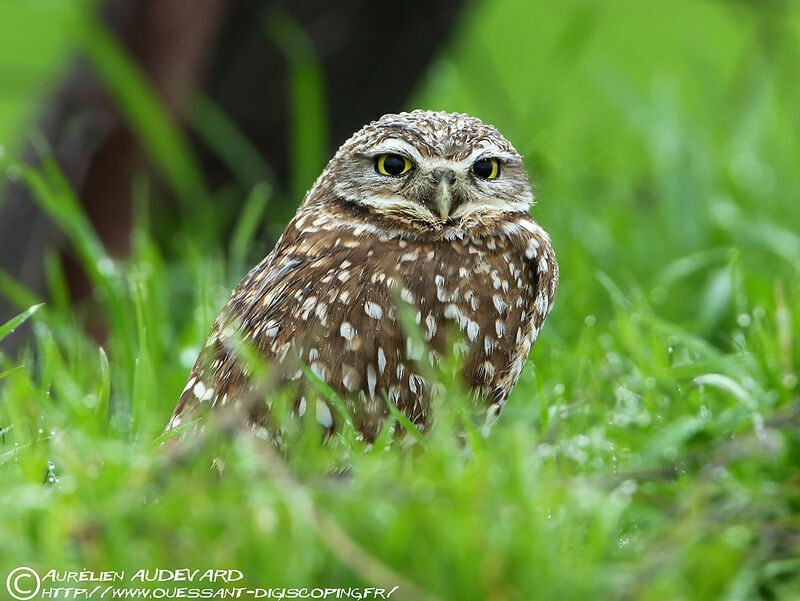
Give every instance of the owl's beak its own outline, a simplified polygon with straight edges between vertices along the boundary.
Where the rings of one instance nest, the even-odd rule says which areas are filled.
[[[432,176],[433,180],[436,185],[435,202],[439,214],[442,219],[448,219],[452,203],[452,187],[455,181],[456,176],[453,170],[437,170],[432,171]]]

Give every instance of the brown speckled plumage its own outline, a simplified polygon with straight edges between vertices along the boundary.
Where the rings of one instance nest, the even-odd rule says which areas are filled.
[[[195,365],[168,428],[178,427],[200,402],[220,406],[237,402],[254,391],[249,375],[225,332],[232,327],[268,360],[274,382],[297,382],[297,413],[311,411],[324,426],[333,427],[335,420],[329,407],[321,402],[307,408],[308,385],[297,361],[304,363],[344,399],[359,430],[371,441],[389,413],[384,395],[423,430],[430,416],[429,386],[417,369],[419,359],[436,363],[449,349],[448,331],[460,330],[466,352],[463,374],[465,383],[484,402],[489,416],[498,415],[516,382],[537,335],[553,305],[559,271],[548,236],[527,212],[534,199],[519,154],[494,128],[466,115],[416,111],[386,116],[364,127],[343,145],[319,177],[271,253],[247,274],[231,295]],[[410,306],[427,346],[419,349],[403,334],[395,298]],[[380,175],[375,169],[376,156],[389,153],[407,157],[414,168],[400,176]],[[500,175],[491,181],[477,176],[468,169],[477,159],[498,158]],[[256,424],[268,418],[263,401],[250,416]]]

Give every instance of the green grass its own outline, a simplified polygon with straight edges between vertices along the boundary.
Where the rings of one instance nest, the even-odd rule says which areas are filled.
[[[241,216],[231,215],[221,200],[231,191],[206,192],[172,224],[168,242],[156,235],[147,180],[138,181],[133,254],[125,262],[107,256],[54,165],[9,172],[28,181],[38,200],[69,236],[95,287],[93,306],[70,305],[59,259],[47,260],[52,297],[45,302],[1,276],[0,289],[34,325],[31,344],[18,359],[0,358],[0,591],[7,573],[20,564],[40,569],[236,568],[250,586],[401,586],[392,598],[591,600],[800,599],[800,351],[800,114],[795,108],[800,92],[800,16],[778,4],[762,11],[742,3],[678,2],[645,8],[634,2],[535,4],[509,1],[475,3],[408,106],[467,111],[497,125],[524,153],[540,199],[534,215],[551,233],[563,274],[557,302],[509,404],[488,439],[464,427],[456,390],[439,406],[437,427],[414,445],[387,437],[369,451],[348,431],[324,447],[311,426],[287,425],[293,450],[284,462],[263,439],[232,433],[225,419],[208,420],[206,430],[178,447],[158,441],[212,321],[238,278],[269,250],[260,232],[280,233],[286,218],[277,208],[298,200],[268,180],[269,167],[249,156],[249,142],[204,98],[191,122],[222,158],[240,166],[237,193],[249,199]],[[162,111],[126,59],[103,36],[75,42],[116,73],[110,84],[133,123],[161,123]],[[179,196],[201,185],[191,155],[172,129],[150,128],[138,132]],[[297,69],[292,96],[319,123],[319,76],[305,41],[283,46]],[[99,310],[110,328],[103,349],[82,332]],[[297,106],[291,121],[297,142],[314,134]],[[308,166],[294,165],[292,191],[302,184]],[[352,466],[345,476],[331,476],[331,467]],[[300,101],[305,80],[313,97]],[[312,143],[312,162],[325,138]],[[83,26],[75,36],[96,35]]]

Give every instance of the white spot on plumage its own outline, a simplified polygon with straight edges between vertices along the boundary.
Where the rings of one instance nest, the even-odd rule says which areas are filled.
[[[455,320],[459,325],[464,318],[464,316],[461,311],[456,305],[451,303],[445,306],[444,313],[444,318]]]
[[[359,388],[360,382],[360,377],[358,371],[352,366],[342,363],[342,382],[344,386],[348,391],[353,392]]]
[[[429,312],[426,318],[426,331],[424,337],[426,341],[430,341],[435,335],[437,330],[436,319],[434,315]]]
[[[348,322],[343,322],[340,326],[340,333],[342,337],[349,341],[353,339],[357,334],[355,328]]]
[[[531,259],[535,258],[537,254],[539,248],[539,244],[535,237],[531,237],[528,242],[528,246],[527,246],[525,254],[526,258]]]
[[[470,320],[469,321],[466,329],[468,338],[474,342],[479,332],[479,326],[477,322]]]
[[[534,304],[537,311],[541,316],[545,316],[547,312],[548,306],[548,301],[543,291],[540,291],[537,295]]]
[[[403,287],[400,292],[400,298],[407,303],[412,304],[414,303],[414,298],[412,294],[407,288]]]
[[[319,378],[323,381],[326,381],[326,377],[327,371],[326,367],[323,363],[318,361],[312,362],[310,367],[312,372]]]
[[[538,270],[540,273],[544,273],[548,272],[549,268],[549,267],[546,256],[542,256],[542,257],[539,262],[538,266]]]
[[[214,394],[214,390],[211,388],[207,388],[202,381],[198,381],[193,388],[193,392],[198,401],[207,401],[211,399]]]
[[[320,400],[317,400],[316,405],[316,421],[324,427],[328,428],[332,427],[333,423],[332,415],[330,409],[326,403]]]
[[[274,338],[278,333],[280,328],[278,323],[274,321],[269,321],[262,330],[263,335],[270,338]]]
[[[367,380],[370,398],[374,398],[376,389],[377,379],[375,368],[371,364],[367,364]]]
[[[320,322],[322,326],[327,326],[327,309],[325,305],[320,303],[315,307],[315,313]]]
[[[495,330],[498,338],[503,338],[505,334],[506,328],[505,322],[501,319],[495,319]]]
[[[507,304],[505,300],[502,296],[498,294],[493,294],[492,299],[493,303],[498,313],[503,314],[507,311]]]
[[[364,308],[365,312],[370,318],[378,320],[383,317],[383,311],[381,307],[377,304],[369,301],[364,304]]]
[[[184,389],[183,388],[182,394],[184,393],[188,390],[193,387],[196,381],[196,377],[191,377],[188,381]]]
[[[387,363],[385,354],[382,348],[379,346],[377,355],[378,363],[378,368],[380,373],[383,374]]]
[[[417,395],[423,393],[426,385],[425,380],[421,376],[414,374],[409,377],[409,388],[413,394]]]

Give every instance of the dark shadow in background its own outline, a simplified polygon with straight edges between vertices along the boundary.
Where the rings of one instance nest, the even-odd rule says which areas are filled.
[[[254,0],[120,0],[104,7],[104,19],[143,69],[175,119],[186,123],[189,100],[197,86],[239,127],[274,171],[277,186],[288,186],[289,86],[286,57],[265,32],[270,15],[289,15],[310,39],[323,73],[331,151],[361,125],[386,113],[400,110],[437,50],[445,43],[467,1],[461,0],[378,3],[367,0],[342,0],[338,2]],[[149,169],[146,157],[95,75],[83,61],[78,60],[61,86],[54,91],[38,126],[108,250],[119,257],[129,251],[133,175]],[[44,258],[53,248],[64,255],[72,298],[81,299],[90,294],[88,283],[70,254],[64,236],[39,209],[23,185],[13,184],[6,187],[0,209],[0,267],[41,298],[47,297]],[[231,174],[203,144],[191,138],[210,190],[231,181]],[[0,298],[0,324],[20,310]],[[27,162],[37,162],[32,146],[25,154]],[[24,336],[9,337],[5,344],[18,345]]]

